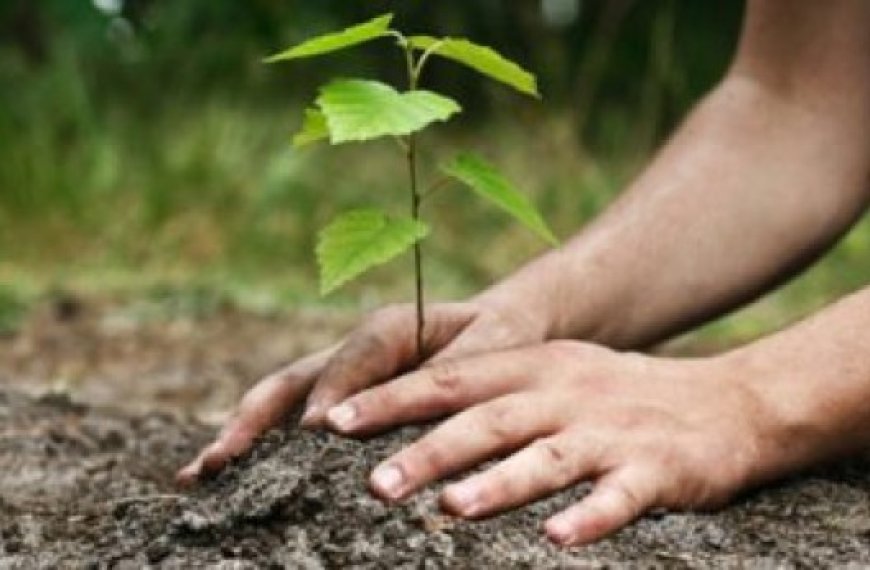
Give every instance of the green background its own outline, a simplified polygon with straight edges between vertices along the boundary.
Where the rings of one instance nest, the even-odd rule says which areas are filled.
[[[425,85],[461,100],[467,111],[460,120],[425,137],[426,154],[433,162],[453,148],[476,150],[504,168],[535,200],[560,237],[574,233],[630,181],[680,119],[725,70],[736,41],[742,10],[740,2],[522,0],[455,1],[305,0],[126,0],[5,0],[0,11],[0,329],[13,329],[32,301],[61,290],[127,296],[180,295],[197,303],[223,297],[259,311],[323,304],[357,308],[411,298],[410,259],[402,259],[327,299],[318,298],[313,246],[316,230],[342,209],[368,203],[404,211],[406,198],[401,157],[390,143],[294,151],[288,143],[318,85],[332,76],[366,76],[400,83],[403,69],[399,53],[386,41],[312,62],[270,66],[260,64],[261,58],[302,39],[386,12],[396,12],[398,25],[407,31],[468,36],[493,46],[540,75],[543,103],[520,97],[457,66],[435,62]],[[541,249],[538,240],[460,191],[449,191],[434,199],[426,213],[436,232],[427,244],[427,269],[433,297],[461,297],[497,279]],[[820,264],[785,289],[691,337],[693,343],[731,344],[772,330],[869,281],[870,224],[863,222]]]

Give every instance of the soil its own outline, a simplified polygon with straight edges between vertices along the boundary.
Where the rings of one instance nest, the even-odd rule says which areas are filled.
[[[374,464],[420,434],[424,427],[410,427],[364,442],[294,429],[293,421],[266,436],[252,453],[194,491],[182,493],[171,484],[173,471],[213,435],[215,429],[193,418],[190,410],[218,416],[217,409],[199,408],[179,384],[180,396],[165,387],[159,395],[117,379],[114,398],[140,394],[141,404],[122,409],[76,403],[81,393],[49,391],[38,397],[0,382],[0,568],[338,568],[554,568],[558,567],[781,568],[870,567],[870,461],[862,459],[827,469],[754,493],[721,512],[710,514],[654,513],[612,538],[590,547],[565,550],[550,545],[539,532],[543,517],[583,496],[584,486],[487,521],[465,522],[443,516],[436,507],[436,487],[401,505],[387,507],[371,497],[365,487],[366,474]],[[94,324],[117,308],[103,305],[70,324],[48,309],[16,336],[0,341],[0,380],[28,370],[23,360],[2,359],[16,342],[38,347],[47,333],[55,340],[39,365],[50,371],[71,354],[58,346],[128,342],[131,348],[115,361],[101,351],[81,372],[86,388],[96,371],[112,369],[121,380],[136,377],[119,362],[132,359],[131,370],[150,370],[135,354],[159,353],[143,331],[176,325],[151,322],[105,337]],[[195,375],[210,359],[181,358],[206,335],[227,351],[220,362],[235,363],[231,393],[241,390],[248,373],[275,363],[250,361],[251,347],[245,352],[216,329],[254,343],[293,328],[286,320],[243,315],[231,310],[195,319],[193,341],[159,344],[182,370],[170,374],[163,367],[155,377]],[[310,318],[334,333],[347,323],[342,317]],[[138,376],[138,384],[148,384],[152,377]],[[289,339],[285,356],[295,350]]]
[[[166,290],[135,300],[80,297],[59,293],[36,305],[15,334],[0,337],[0,385],[37,395],[49,391],[73,394],[79,401],[139,413],[157,409],[196,417],[209,423],[220,423],[248,386],[261,377],[296,358],[329,345],[353,324],[353,316],[344,311],[300,310],[289,314],[257,313],[241,310],[220,298],[199,292]]]

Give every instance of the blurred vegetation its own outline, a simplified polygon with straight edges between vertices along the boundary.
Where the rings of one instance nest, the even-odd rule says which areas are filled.
[[[295,153],[288,144],[303,106],[325,78],[351,72],[400,81],[402,68],[390,46],[373,44],[362,51],[290,67],[261,65],[261,57],[305,37],[393,10],[407,29],[472,37],[496,47],[540,74],[545,103],[528,102],[453,66],[433,64],[430,83],[462,100],[469,112],[456,126],[442,129],[427,142],[434,157],[455,146],[476,148],[502,165],[535,197],[560,235],[567,236],[602,209],[642,165],[689,108],[722,74],[737,40],[741,3],[701,3],[688,0],[535,0],[423,1],[163,0],[5,0],[0,9],[0,305],[0,330],[14,326],[26,300],[55,289],[144,293],[174,288],[198,292],[191,299],[227,296],[246,305],[266,308],[301,303],[373,304],[410,297],[410,284],[400,264],[385,269],[332,300],[318,300],[312,246],[316,229],[342,208],[372,201],[404,209],[401,166],[393,145]],[[427,214],[442,231],[428,245],[430,282],[438,297],[458,297],[489,283],[536,252],[538,242],[483,208],[467,207],[461,192],[443,193]],[[701,340],[730,342],[762,333],[869,281],[870,225],[864,223],[812,272],[750,310],[705,329]]]

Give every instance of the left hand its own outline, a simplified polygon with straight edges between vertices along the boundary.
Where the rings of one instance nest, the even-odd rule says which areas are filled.
[[[344,340],[332,347],[303,358],[266,377],[247,392],[230,420],[212,443],[207,446],[187,465],[177,473],[177,482],[188,486],[205,476],[218,472],[233,458],[245,453],[261,435],[282,421],[307,399],[306,411],[302,417],[302,424],[311,427],[323,425],[327,410],[353,394],[419,365],[415,339],[417,313],[411,305],[396,305],[380,309],[372,314]],[[428,307],[424,347],[430,363],[542,342],[547,324],[540,316],[547,313],[531,303],[510,303],[500,299],[499,295],[486,292],[464,303],[439,303]]]
[[[651,508],[684,509],[714,508],[725,503],[743,488],[777,474],[776,446],[766,446],[762,398],[718,359],[670,359],[618,353],[602,347],[571,341],[554,341],[535,346],[437,363],[351,397],[328,413],[330,427],[343,434],[355,435],[462,411],[377,467],[370,478],[373,491],[387,500],[401,500],[431,482],[509,452],[514,453],[487,471],[447,487],[441,496],[443,507],[461,517],[476,518],[519,506],[585,480],[595,479],[595,489],[581,502],[550,518],[544,526],[549,537],[563,546],[590,543],[625,526]]]

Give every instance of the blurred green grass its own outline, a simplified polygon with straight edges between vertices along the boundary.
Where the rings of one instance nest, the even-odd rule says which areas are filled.
[[[328,300],[318,299],[312,248],[316,232],[331,216],[344,208],[371,202],[403,212],[406,198],[401,160],[392,144],[293,151],[288,141],[299,111],[292,105],[276,108],[217,99],[202,103],[194,113],[186,106],[144,123],[133,115],[95,119],[95,112],[70,89],[66,109],[47,104],[35,93],[30,111],[35,119],[29,129],[15,133],[9,124],[0,126],[5,158],[0,169],[0,217],[0,329],[11,327],[25,300],[59,289],[138,295],[160,287],[214,290],[246,306],[279,308],[302,304],[335,304],[354,308],[410,298],[409,261],[403,258]],[[625,152],[602,157],[587,154],[575,143],[565,117],[543,113],[526,122],[490,124],[459,132],[441,131],[428,140],[433,161],[457,148],[475,147],[502,165],[536,200],[560,235],[566,238],[602,209],[644,163],[646,153],[625,143]],[[500,277],[541,249],[536,239],[457,189],[440,194],[426,213],[437,229],[427,248],[427,271],[433,298],[461,297]],[[870,280],[870,222],[864,220],[821,263],[792,284],[749,309],[705,328],[691,338],[702,343],[730,343],[753,337],[780,326]],[[89,132],[72,144],[66,143],[69,129]]]
[[[318,299],[312,250],[317,229],[346,207],[372,203],[404,212],[406,197],[401,159],[391,143],[296,152],[288,144],[302,107],[296,102],[261,95],[262,75],[287,71],[255,69],[250,83],[232,91],[203,89],[175,79],[143,96],[140,83],[110,86],[120,97],[106,97],[77,52],[62,43],[49,63],[35,72],[5,51],[0,51],[0,72],[8,88],[0,90],[0,331],[14,329],[31,302],[56,290],[137,297],[168,290],[196,292],[191,298],[224,298],[256,310],[275,310],[307,304],[362,308],[411,298],[410,259],[398,260],[332,298]],[[603,209],[648,159],[661,136],[673,123],[674,107],[684,107],[697,93],[673,61],[673,9],[659,12],[651,25],[648,64],[635,82],[639,105],[613,96],[594,98],[588,85],[579,110],[568,102],[541,107],[502,101],[482,120],[468,122],[462,129],[441,129],[425,140],[432,161],[457,149],[474,148],[502,166],[535,199],[560,236],[567,237]],[[542,248],[536,239],[458,190],[440,193],[425,214],[435,225],[435,236],[426,245],[428,283],[432,298],[460,298],[501,277]],[[814,269],[746,310],[712,324],[689,337],[690,344],[719,346],[747,340],[779,327],[870,281],[870,221],[864,220]],[[618,70],[626,61],[637,67],[639,39],[624,60],[610,62]],[[706,82],[727,58],[726,52],[705,66]],[[587,82],[598,81],[595,65],[581,66]]]

